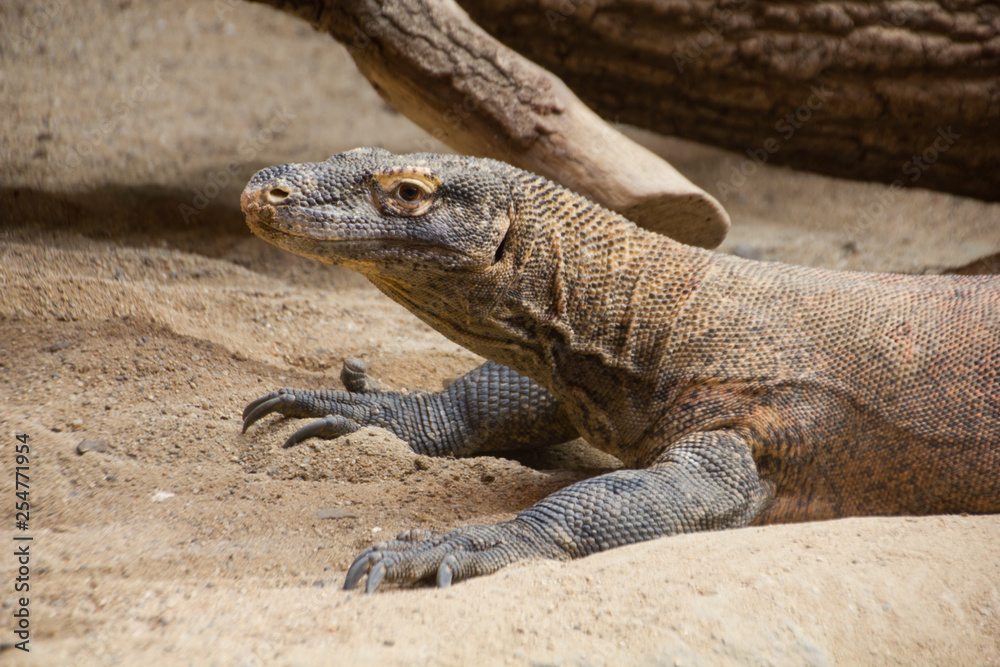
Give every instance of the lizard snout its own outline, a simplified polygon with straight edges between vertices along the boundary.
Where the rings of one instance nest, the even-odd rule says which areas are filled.
[[[263,187],[248,187],[242,192],[240,201],[242,210],[247,214],[255,213],[265,209],[279,205],[289,198],[291,192],[278,186],[266,185]]]
[[[241,208],[244,213],[250,213],[250,208],[257,204],[260,198],[260,189],[247,187],[241,194],[240,200]]]

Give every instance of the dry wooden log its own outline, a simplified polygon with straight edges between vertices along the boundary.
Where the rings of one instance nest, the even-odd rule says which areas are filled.
[[[724,203],[729,194],[746,186],[741,172],[753,171],[757,163],[783,164],[835,176],[941,190],[993,201],[1000,200],[1000,5],[972,0],[921,0],[792,2],[775,0],[459,0],[474,20],[504,43],[561,77],[580,99],[605,118],[734,150],[743,156],[731,175],[710,188]]]
[[[451,0],[258,0],[299,16],[347,46],[358,67],[385,100],[437,138],[460,152],[499,159],[548,177],[624,215],[643,226],[689,244],[713,248],[725,238],[730,218],[716,199],[687,180],[668,163],[613,129],[578,99],[557,77],[502,45],[469,19],[468,15]]]

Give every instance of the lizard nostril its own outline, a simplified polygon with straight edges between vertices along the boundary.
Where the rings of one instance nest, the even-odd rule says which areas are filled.
[[[289,192],[283,189],[279,188],[273,188],[267,192],[267,198],[270,203],[280,203],[289,196]]]

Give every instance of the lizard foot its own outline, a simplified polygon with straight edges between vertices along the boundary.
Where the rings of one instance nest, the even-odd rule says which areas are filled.
[[[366,363],[361,359],[352,357],[345,360],[340,376],[348,391],[280,389],[258,398],[247,405],[242,414],[244,434],[255,422],[271,414],[279,414],[285,417],[317,417],[321,418],[294,432],[283,445],[287,448],[312,437],[332,439],[357,431],[364,425],[375,423],[381,411],[377,395],[377,384],[367,373]]]
[[[243,411],[243,433],[256,422],[270,414],[279,414],[286,417],[306,417],[323,416],[293,433],[282,446],[287,448],[313,437],[332,439],[355,432],[362,427],[352,418],[371,411],[372,406],[358,405],[346,400],[339,404],[332,395],[340,393],[344,397],[351,397],[351,393],[339,392],[281,389],[254,400]]]
[[[413,583],[435,577],[438,588],[444,588],[459,580],[493,573],[514,562],[531,557],[553,556],[549,549],[540,548],[542,539],[527,523],[516,520],[490,525],[478,525],[462,527],[443,533],[420,530],[407,531],[390,541],[377,543],[360,554],[350,566],[345,579],[344,590],[352,590],[366,574],[365,593],[373,593],[383,581]]]

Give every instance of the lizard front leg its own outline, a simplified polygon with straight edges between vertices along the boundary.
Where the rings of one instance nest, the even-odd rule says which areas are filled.
[[[249,404],[243,413],[244,431],[261,418],[276,413],[288,417],[320,418],[293,433],[283,445],[288,448],[310,437],[333,439],[370,425],[385,428],[407,443],[416,453],[434,456],[469,456],[492,452],[509,451],[529,446],[544,446],[569,441],[579,436],[554,397],[531,379],[495,362],[487,362],[458,379],[442,392],[406,394],[374,391],[361,359],[346,360],[341,377],[349,391],[283,389],[259,398]]]
[[[382,581],[413,582],[435,577],[439,587],[469,577],[490,574],[511,563],[528,558],[576,558],[617,547],[675,534],[748,525],[774,496],[772,486],[760,478],[746,439],[732,431],[714,431],[689,435],[665,450],[650,468],[642,470],[621,470],[575,483],[551,495],[505,523],[462,527],[440,534],[412,530],[389,542],[376,544],[361,554],[353,563],[346,576],[344,589],[353,589],[367,573],[366,592],[374,592]]]

